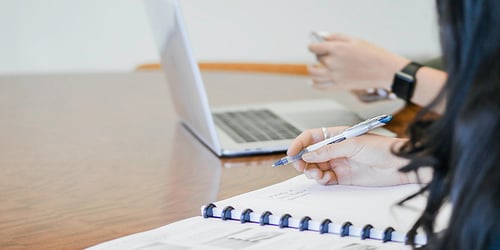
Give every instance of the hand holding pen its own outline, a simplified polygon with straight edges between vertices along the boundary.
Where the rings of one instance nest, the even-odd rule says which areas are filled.
[[[323,147],[329,144],[337,143],[352,137],[355,137],[382,126],[386,124],[392,120],[392,116],[388,115],[380,115],[357,124],[345,130],[341,133],[335,136],[328,138],[326,138],[322,141],[318,142],[307,147],[295,155],[282,158],[273,164],[274,167],[279,166],[286,165],[293,162],[301,159],[304,154],[308,153]]]
[[[368,128],[367,123],[378,126],[384,125],[373,121],[371,119],[366,122],[353,126],[355,129],[351,129],[344,127],[332,127],[328,128],[328,133],[319,129],[313,129],[305,131],[292,142],[288,150],[288,155],[293,157],[300,154],[303,156],[297,160],[291,160],[295,169],[300,172],[304,173],[305,176],[323,185],[341,184],[345,185],[378,186],[397,185],[416,182],[415,176],[399,172],[399,168],[407,164],[408,160],[394,155],[392,151],[405,143],[408,139],[397,138],[368,133],[364,132]],[[346,138],[342,142],[329,144],[307,153],[298,153],[304,150],[309,145],[313,145],[324,140],[324,135],[329,133],[339,136],[333,136],[338,139],[343,134]],[[363,132],[366,134],[359,136],[354,135]],[[378,121],[389,121],[387,116],[387,120],[383,119]]]

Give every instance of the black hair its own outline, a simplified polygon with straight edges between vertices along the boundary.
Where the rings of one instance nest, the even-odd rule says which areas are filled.
[[[428,197],[425,209],[411,230],[413,233],[418,228],[422,228],[428,236],[428,244],[422,248],[431,249],[500,249],[500,0],[437,0],[437,7],[443,58],[448,77],[445,86],[433,102],[419,113],[414,121],[409,127],[409,141],[396,154],[411,159],[410,163],[401,169],[402,172],[410,172],[429,167],[433,169],[432,180],[418,193],[425,193]],[[448,202],[452,203],[452,212],[447,229],[441,232],[435,232],[435,221],[440,209]],[[428,118],[431,109],[441,102],[445,102],[445,113],[437,119]]]

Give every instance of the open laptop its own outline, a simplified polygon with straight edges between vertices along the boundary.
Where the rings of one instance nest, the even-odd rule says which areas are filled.
[[[217,110],[211,110],[200,72],[191,48],[178,0],[144,0],[151,27],[160,52],[162,68],[165,72],[175,106],[182,123],[202,142],[219,156],[235,156],[284,152],[296,136],[302,131],[306,129],[339,125],[350,125],[361,121],[358,115],[335,101],[328,99],[248,105],[244,107],[222,107]]]

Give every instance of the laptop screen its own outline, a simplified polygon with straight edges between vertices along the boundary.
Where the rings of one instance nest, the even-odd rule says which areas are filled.
[[[218,141],[213,118],[210,111],[207,97],[199,69],[191,48],[178,0],[146,0],[145,5],[152,29],[153,36],[159,49],[162,67],[165,73],[177,113],[183,124],[187,126],[197,137],[217,154],[220,154],[221,148]]]

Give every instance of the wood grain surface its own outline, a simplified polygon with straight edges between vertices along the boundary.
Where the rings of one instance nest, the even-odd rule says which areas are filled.
[[[284,180],[299,174],[291,167],[271,168],[270,164],[283,154],[222,159],[217,157],[181,126],[175,113],[165,80],[160,71],[142,71],[123,74],[85,74],[0,76],[0,197],[0,249],[80,249],[125,235],[158,227],[180,219],[198,215],[200,206],[209,202],[246,192]],[[204,72],[210,104],[244,103],[275,100],[276,92],[286,88],[281,98],[285,100],[301,97],[323,97],[333,95],[311,89],[301,77],[266,74],[223,72]],[[405,122],[413,116],[415,110],[404,108],[395,118],[390,127],[399,133],[404,130]],[[236,89],[228,96],[227,88]]]

